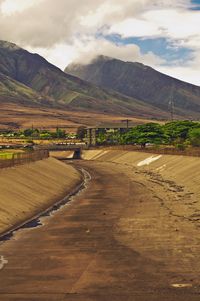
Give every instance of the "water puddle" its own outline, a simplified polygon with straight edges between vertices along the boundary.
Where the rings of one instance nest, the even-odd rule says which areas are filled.
[[[78,187],[78,189],[74,191],[71,195],[69,195],[57,203],[47,210],[36,217],[15,229],[9,232],[2,236],[0,236],[0,243],[3,242],[10,240],[14,235],[17,231],[25,229],[31,229],[40,227],[44,225],[43,221],[42,223],[42,218],[46,217],[50,217],[54,215],[57,211],[61,209],[69,203],[84,190],[88,187],[88,183],[89,183],[91,179],[91,175],[84,169],[82,168],[78,170],[80,170],[83,176],[83,180],[82,184]],[[0,268],[1,266],[1,256],[0,258]]]

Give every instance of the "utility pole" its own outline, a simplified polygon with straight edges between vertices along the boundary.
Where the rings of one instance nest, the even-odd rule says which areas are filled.
[[[171,117],[171,121],[174,121],[174,107],[175,109],[174,104],[174,86],[172,86],[170,95],[169,104],[170,115]]]
[[[129,122],[132,120],[126,119],[124,120],[122,120],[122,122],[126,122],[127,128],[128,130],[129,128]]]

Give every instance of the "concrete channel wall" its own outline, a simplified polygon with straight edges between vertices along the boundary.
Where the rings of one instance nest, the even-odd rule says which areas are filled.
[[[63,163],[53,158],[50,158],[11,168],[0,169],[0,234],[1,234],[33,217],[40,212],[45,210],[51,206],[57,201],[59,201],[70,193],[81,183],[82,179],[81,175],[71,166]]]
[[[198,201],[200,198],[200,157],[196,157],[176,155],[165,155],[153,154],[141,152],[130,151],[112,150],[100,149],[102,150],[93,150],[83,151],[82,157],[86,160],[95,160],[112,162],[126,165],[130,165],[139,170],[139,171],[159,173],[163,178],[167,180],[176,182],[177,184],[182,185],[188,189],[190,193],[194,193]]]

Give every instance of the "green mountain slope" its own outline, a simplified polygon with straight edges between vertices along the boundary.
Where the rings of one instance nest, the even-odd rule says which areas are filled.
[[[42,98],[40,94],[28,87],[1,73],[0,74],[0,102],[12,102],[21,104],[32,105],[32,106],[40,104],[50,104],[50,100]]]
[[[110,88],[129,97],[138,99],[146,103],[165,111],[169,111],[169,105],[172,99],[174,105],[174,109],[175,113],[186,118],[191,118],[200,119],[200,87],[184,82],[163,74],[157,71],[152,68],[139,63],[126,62],[115,59],[102,56],[100,56],[87,65],[72,64],[66,68],[66,72],[104,88]]]

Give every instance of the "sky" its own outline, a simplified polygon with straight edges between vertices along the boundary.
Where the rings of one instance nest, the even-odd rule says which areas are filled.
[[[69,64],[73,62],[85,64],[89,62],[98,55],[104,55],[117,58],[126,61],[140,62],[150,66],[161,72],[200,86],[200,0],[84,0],[0,0],[0,39],[12,42],[34,53],[38,53],[63,70]]]

